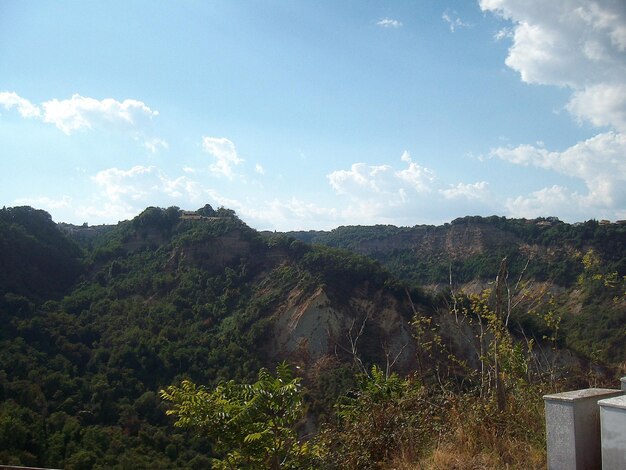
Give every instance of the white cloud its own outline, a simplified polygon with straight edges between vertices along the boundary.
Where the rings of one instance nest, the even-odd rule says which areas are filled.
[[[0,104],[4,106],[5,109],[9,110],[14,107],[16,107],[21,116],[25,118],[33,118],[42,116],[40,108],[33,104],[28,100],[21,97],[13,92],[0,92]]]
[[[239,216],[255,228],[284,230],[305,229],[330,229],[340,225],[360,223],[364,224],[387,223],[411,225],[419,221],[437,223],[464,214],[465,206],[470,200],[474,213],[486,210],[476,209],[474,197],[486,188],[484,183],[450,185],[449,190],[437,189],[433,173],[413,162],[407,151],[401,157],[402,165],[398,168],[386,165],[355,164],[348,170],[334,172],[327,177],[335,190],[345,196],[347,203],[324,202],[322,193],[314,200],[306,200],[299,197],[270,195],[267,200],[257,196],[240,196],[240,192],[226,193],[224,188],[220,189],[208,187],[192,173],[181,169],[177,175],[170,176],[157,167],[139,165],[127,168],[107,168],[92,176],[94,191],[85,197],[88,202],[73,208],[74,215],[91,223],[105,223],[132,218],[148,206],[162,206],[175,205],[188,208],[199,207],[208,202],[215,206],[224,206],[235,210]],[[479,206],[486,207],[483,200],[478,200]]]
[[[76,215],[90,221],[110,223],[111,221],[132,218],[148,206],[155,205],[159,206],[180,205],[188,207],[192,205],[204,205],[206,197],[210,196],[210,190],[206,189],[202,184],[185,176],[170,177],[162,170],[153,166],[144,166],[138,165],[127,169],[111,168],[103,170],[91,177],[96,189],[86,203],[76,209]]]
[[[237,214],[249,224],[260,230],[270,229],[283,231],[313,229],[334,229],[338,224],[340,214],[338,210],[321,206],[317,204],[304,201],[294,197],[281,200],[277,198],[267,201],[260,201],[256,199],[248,199],[242,200],[230,198],[220,194],[217,190],[209,189],[207,193],[217,206],[223,206],[235,210]]]
[[[197,202],[202,201],[202,198],[206,191],[202,187],[198,182],[191,180],[185,176],[181,176],[172,180],[167,178],[165,175],[160,175],[159,178],[162,185],[162,191],[169,196],[175,198],[183,198],[188,201],[193,202]]]
[[[488,184],[484,181],[471,184],[460,183],[444,188],[439,188],[440,184],[433,171],[414,162],[406,150],[399,159],[407,165],[399,170],[389,165],[369,165],[358,163],[351,165],[350,170],[337,170],[328,175],[328,180],[331,186],[338,195],[347,197],[349,203],[337,212],[337,218],[344,223],[376,224],[380,223],[403,224],[414,224],[419,220],[424,222],[439,223],[447,219],[463,215],[464,209],[482,213],[493,212],[493,205],[489,200]],[[465,202],[472,202],[471,207]]]
[[[351,165],[350,170],[337,170],[328,175],[328,179],[330,184],[337,194],[347,195],[359,193],[379,193],[383,192],[382,186],[385,178],[393,172],[392,167],[387,165],[375,166],[369,166],[364,163],[356,163]]]
[[[121,221],[130,219],[139,213],[138,207],[125,203],[118,203],[118,204],[107,202],[102,203],[82,205],[76,209],[76,216],[84,220],[88,220],[90,224],[107,223],[114,223],[114,221]]]
[[[72,202],[72,198],[68,196],[63,196],[59,199],[55,199],[43,196],[44,197],[24,198],[15,199],[14,203],[17,205],[26,205],[47,210],[55,210],[67,208],[71,206]]]
[[[257,163],[255,166],[255,170],[257,174],[263,175],[265,174],[265,170],[264,170],[263,166]]]
[[[384,18],[375,23],[379,26],[385,28],[399,28],[403,26],[402,22],[398,20],[389,18]]]
[[[442,189],[438,191],[447,199],[456,199],[479,200],[485,200],[489,197],[488,188],[488,183],[484,181],[471,184],[458,183],[457,185],[452,185],[447,189]]]
[[[462,21],[455,10],[446,9],[442,15],[442,19],[447,23],[449,27],[451,32],[455,32],[458,28],[467,28],[472,26],[471,24],[466,22]]]
[[[512,39],[514,35],[512,30],[509,28],[503,28],[499,30],[498,30],[494,36],[495,41],[500,41],[507,38]]]
[[[411,188],[418,192],[430,192],[432,183],[435,179],[435,175],[432,171],[413,162],[412,161],[410,156],[406,150],[400,158],[409,165],[406,169],[398,171],[396,174],[401,180],[409,184]]]
[[[150,175],[154,174],[156,170],[154,167],[148,167],[137,165],[128,170],[123,170],[116,168],[110,168],[99,172],[94,176],[90,178],[103,192],[111,203],[118,203],[122,200],[126,200],[130,199],[134,201],[145,200],[149,192],[149,187],[145,183]]]
[[[233,175],[233,166],[241,164],[243,161],[237,154],[234,143],[226,138],[209,137],[203,136],[202,143],[203,150],[205,151],[214,157],[216,161],[209,168],[211,172],[217,175],[222,175],[232,179]]]
[[[580,215],[590,211],[589,201],[584,197],[561,186],[553,185],[553,186],[536,191],[527,196],[519,196],[515,198],[508,198],[505,205],[509,216],[514,217],[534,218],[539,217],[552,216],[556,215],[567,221],[579,221],[585,218],[590,218]],[[598,208],[593,207],[593,210],[596,216]]]
[[[161,149],[167,150],[169,148],[169,144],[165,140],[158,138],[154,138],[145,141],[143,145],[146,148],[153,154],[157,153]]]
[[[513,41],[506,59],[506,65],[520,73],[523,82],[567,87],[574,91],[567,108],[576,119],[589,122],[596,126],[611,126],[621,132],[626,132],[626,2],[610,0],[549,0],[479,0],[480,7],[485,11],[490,11],[512,22],[513,28]]]
[[[103,197],[111,203],[117,203],[124,202],[130,204],[137,202],[144,202],[151,203],[152,198],[157,198],[162,195],[177,199],[181,198],[193,202],[199,201],[206,192],[198,182],[192,180],[185,176],[180,176],[173,179],[168,177],[163,171],[153,166],[149,167],[137,165],[127,170],[112,168],[101,171],[91,178],[100,189]]]
[[[129,132],[133,139],[143,141],[143,146],[153,153],[157,152],[160,148],[167,149],[169,145],[163,139],[146,136],[146,130],[149,126],[151,119],[159,115],[158,111],[154,111],[141,101],[131,99],[127,99],[121,102],[111,98],[100,100],[75,94],[69,99],[62,100],[54,99],[46,101],[39,105],[34,105],[28,100],[13,92],[0,92],[0,104],[6,109],[16,108],[23,118],[36,118],[53,125],[67,135],[80,131],[97,128],[116,131]]]
[[[53,124],[64,133],[68,135],[75,131],[92,128],[98,126],[109,127],[113,126],[134,127],[158,115],[158,111],[153,111],[141,101],[129,99],[120,102],[110,98],[99,100],[74,94],[70,99],[62,100],[53,99],[42,104],[44,111],[43,118],[45,122]]]
[[[512,148],[498,148],[491,151],[490,155],[519,165],[536,167],[556,172],[583,181],[588,190],[588,194],[581,196],[577,196],[581,210],[596,208],[618,210],[626,206],[626,134],[609,132],[601,134],[582,142],[578,143],[562,152],[550,151],[541,146],[523,145]],[[533,200],[540,201],[539,196],[544,197],[551,196],[553,200],[562,200],[553,196],[558,192],[553,189],[535,196]],[[563,194],[563,188],[559,188],[558,194]],[[565,203],[562,210],[568,210]]]
[[[561,152],[547,150],[543,144],[493,149],[490,155],[519,165],[531,166],[571,177],[584,183],[586,190],[581,192],[559,185],[544,188],[526,195],[507,199],[506,206],[512,215],[530,217],[549,214],[569,217],[573,220],[599,216],[618,217],[626,212],[626,112],[626,2],[610,0],[553,0],[546,2],[539,0],[479,0],[480,7],[485,11],[491,11],[512,23],[512,41],[505,64],[519,73],[522,80],[527,83],[561,86],[571,90],[571,96],[565,108],[579,123],[587,122],[596,127],[611,129],[570,147]],[[505,28],[500,37],[507,37]]]
[[[567,106],[568,111],[580,121],[587,121],[598,127],[609,126],[613,126],[622,133],[626,133],[626,79],[624,83],[615,85],[603,84],[594,85],[575,92]]]
[[[358,163],[352,164],[350,170],[338,170],[330,173],[327,177],[330,184],[337,194],[349,196],[356,199],[369,198],[377,198],[382,195],[390,200],[405,201],[408,192],[429,192],[435,177],[432,171],[413,162],[408,152],[404,151],[401,160],[409,165],[405,169],[395,170],[391,165],[368,165],[364,163]]]

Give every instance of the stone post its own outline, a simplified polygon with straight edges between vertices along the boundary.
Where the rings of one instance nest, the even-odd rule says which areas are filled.
[[[621,380],[621,387],[622,391],[626,392],[626,377],[623,377],[619,380]]]
[[[545,406],[548,461],[548,470],[601,470],[600,416],[598,400],[610,398],[623,394],[621,390],[591,388],[544,396]]]
[[[601,429],[602,465],[602,470],[622,470],[626,469],[626,396],[622,396],[601,400],[597,403],[600,407]]]

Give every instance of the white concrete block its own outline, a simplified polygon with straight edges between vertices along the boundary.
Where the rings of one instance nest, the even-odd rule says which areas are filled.
[[[592,388],[544,396],[545,405],[548,463],[548,470],[599,470],[601,466],[600,421],[598,401],[604,399],[611,398],[623,394],[621,390]]]
[[[600,400],[598,404],[600,408],[601,428],[602,464],[602,470],[622,470],[626,469],[626,396],[622,396]]]

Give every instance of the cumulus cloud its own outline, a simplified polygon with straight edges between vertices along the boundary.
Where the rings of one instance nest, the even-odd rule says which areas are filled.
[[[396,170],[391,165],[368,165],[364,163],[358,163],[352,164],[350,170],[338,170],[330,173],[327,177],[330,184],[337,194],[350,196],[354,198],[377,197],[383,195],[391,200],[402,201],[406,199],[407,191],[427,192],[431,190],[430,184],[434,181],[435,177],[432,171],[413,162],[408,152],[405,151],[400,159],[407,164],[407,168]]]
[[[149,185],[145,184],[149,177],[155,174],[156,168],[137,165],[128,170],[124,170],[116,168],[111,168],[98,172],[95,176],[91,177],[92,181],[103,191],[109,201],[117,203],[123,200],[129,200],[138,201],[146,198],[149,193]]]
[[[490,155],[518,165],[531,166],[553,171],[583,181],[588,191],[585,195],[570,193],[571,197],[575,199],[580,211],[588,214],[592,210],[619,210],[626,206],[626,138],[626,134],[610,132],[601,134],[572,146],[562,152],[550,151],[542,146],[525,145],[509,148],[498,148],[491,151]],[[568,203],[561,197],[566,193],[566,189],[561,187],[551,187],[534,194],[528,202],[518,198],[511,203],[518,207],[524,207],[544,201],[551,200],[551,206],[562,202],[562,210],[569,210]]]
[[[587,121],[598,127],[613,126],[621,132],[626,134],[626,79],[624,84],[598,84],[575,92],[567,106],[568,111],[580,122]]]
[[[22,117],[27,118],[37,118],[41,116],[41,111],[39,107],[33,104],[28,100],[21,97],[13,92],[0,92],[0,104],[4,106],[5,109],[9,110],[15,107]]]
[[[542,144],[493,149],[490,155],[519,165],[536,167],[570,177],[583,183],[587,191],[576,191],[561,185],[552,185],[529,194],[507,199],[506,206],[512,215],[531,217],[548,214],[562,214],[578,220],[603,214],[607,217],[623,216],[626,205],[626,2],[611,0],[555,0],[548,2],[537,0],[478,0],[482,10],[492,12],[511,22],[511,29],[504,28],[500,38],[511,37],[512,41],[505,63],[512,69],[519,72],[522,82],[565,87],[572,91],[565,108],[576,121],[607,129],[594,137],[571,146],[563,151],[549,151]]]
[[[91,177],[96,190],[87,203],[76,208],[76,215],[91,221],[111,222],[113,220],[122,220],[134,217],[148,205],[157,205],[166,206],[174,204],[178,205],[203,204],[210,191],[200,184],[187,176],[170,177],[162,170],[156,167],[136,165],[128,169],[122,169],[115,167],[102,170]]]
[[[402,22],[398,20],[389,18],[384,18],[375,23],[379,26],[385,28],[399,28],[403,26]]]
[[[349,170],[338,170],[333,172],[328,175],[328,179],[331,186],[337,194],[344,195],[353,195],[359,193],[380,193],[384,191],[384,186],[388,186],[389,180],[389,176],[392,176],[393,171],[392,167],[388,165],[370,166],[363,163],[354,163]]]
[[[447,217],[458,216],[460,210],[470,209],[466,203],[471,201],[473,211],[484,212],[491,209],[487,182],[453,184],[444,189],[433,171],[415,162],[406,150],[399,159],[406,165],[400,168],[395,168],[390,165],[368,165],[364,163],[356,163],[346,170],[337,170],[327,176],[330,185],[338,195],[347,197],[349,204],[337,214],[341,219],[361,223],[398,223],[402,220],[412,224],[417,220],[440,222]]]
[[[261,175],[263,175],[265,174],[265,170],[263,166],[257,163],[255,166],[255,172]]]
[[[158,115],[158,111],[154,111],[142,102],[134,99],[127,99],[121,102],[110,98],[99,100],[75,94],[69,99],[61,100],[55,99],[42,103],[44,122],[53,124],[64,133],[69,135],[73,132],[84,129],[90,129],[97,126],[116,126],[134,127]]]
[[[123,201],[130,203],[144,201],[149,203],[152,198],[164,195],[174,198],[183,198],[190,202],[200,201],[205,191],[199,183],[185,176],[170,178],[161,170],[153,166],[145,166],[137,165],[127,170],[116,168],[110,168],[99,172],[90,178],[101,191],[102,196],[111,203],[119,203]]]
[[[147,136],[146,130],[149,126],[149,122],[155,117],[159,115],[158,111],[153,110],[141,101],[130,99],[120,101],[110,98],[100,100],[75,94],[69,99],[60,100],[56,99],[49,100],[37,105],[13,92],[0,92],[0,104],[7,110],[15,108],[23,118],[35,118],[52,125],[67,135],[80,131],[95,129],[105,129],[113,131],[130,132],[131,138],[144,141],[143,146],[155,154],[159,149],[168,149],[168,143],[162,139]]]
[[[115,220],[125,220],[133,217],[148,205],[153,205],[149,198],[155,187],[155,182],[159,180],[157,168],[138,165],[127,170],[116,168],[110,168],[99,172],[90,178],[95,184],[96,191],[91,200],[76,208],[76,215],[86,220],[110,223]]]
[[[211,172],[217,175],[222,175],[232,179],[234,174],[233,167],[242,163],[244,161],[237,154],[235,146],[233,142],[226,138],[220,138],[203,136],[202,143],[203,150],[215,158],[215,163],[211,164],[209,168]]]
[[[304,201],[298,198],[293,197],[282,200],[275,198],[264,201],[246,199],[242,200],[230,198],[223,195],[216,190],[212,189],[206,192],[215,203],[232,209],[249,224],[259,229],[289,230],[310,229],[329,229],[334,228],[338,225],[339,213],[337,209],[324,207],[318,204]]]
[[[515,217],[533,218],[551,215],[556,215],[565,220],[578,220],[581,213],[589,210],[588,199],[575,192],[573,192],[562,186],[555,185],[533,192],[526,196],[520,196],[507,199],[505,205],[509,215]]]
[[[429,192],[431,189],[431,183],[435,180],[435,176],[432,171],[413,162],[409,154],[406,150],[401,157],[402,161],[408,164],[408,168],[398,171],[396,174],[399,179],[410,185],[408,186],[418,192]]]
[[[568,87],[574,91],[566,108],[580,121],[587,121],[596,126],[610,126],[621,132],[626,132],[626,3],[613,0],[552,0],[548,2],[540,0],[521,1],[517,0],[479,0],[482,11],[490,11],[512,22],[513,27],[512,34],[513,40],[505,63],[519,73],[523,82]]]

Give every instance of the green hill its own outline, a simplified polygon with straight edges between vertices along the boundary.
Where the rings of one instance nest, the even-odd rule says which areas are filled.
[[[587,370],[589,358],[614,363],[626,360],[623,266],[624,227],[591,222],[575,227],[553,221],[547,226],[496,218],[466,218],[442,227],[345,227],[329,233],[313,232],[293,236],[260,234],[242,222],[231,209],[205,207],[195,212],[150,207],[132,220],[112,226],[88,227],[53,223],[48,213],[23,206],[0,211],[0,323],[0,463],[70,468],[207,468],[213,451],[207,441],[173,428],[157,392],[185,378],[211,387],[224,379],[252,383],[261,367],[271,368],[284,359],[297,367],[306,389],[307,419],[302,428],[313,432],[333,411],[337,398],[355,386],[355,374],[378,363],[403,374],[419,373],[423,380],[447,380],[463,388],[475,385],[480,367],[477,314],[474,299],[427,292],[418,283],[449,285],[451,267],[456,284],[493,279],[503,256],[509,256],[511,277],[523,269],[528,255],[527,279],[548,288],[540,296],[530,283],[526,291],[536,306],[524,300],[512,311],[509,329],[520,345],[524,334],[537,338],[551,364]],[[579,356],[552,351],[553,346],[573,348]],[[458,323],[459,311],[469,323]]]

